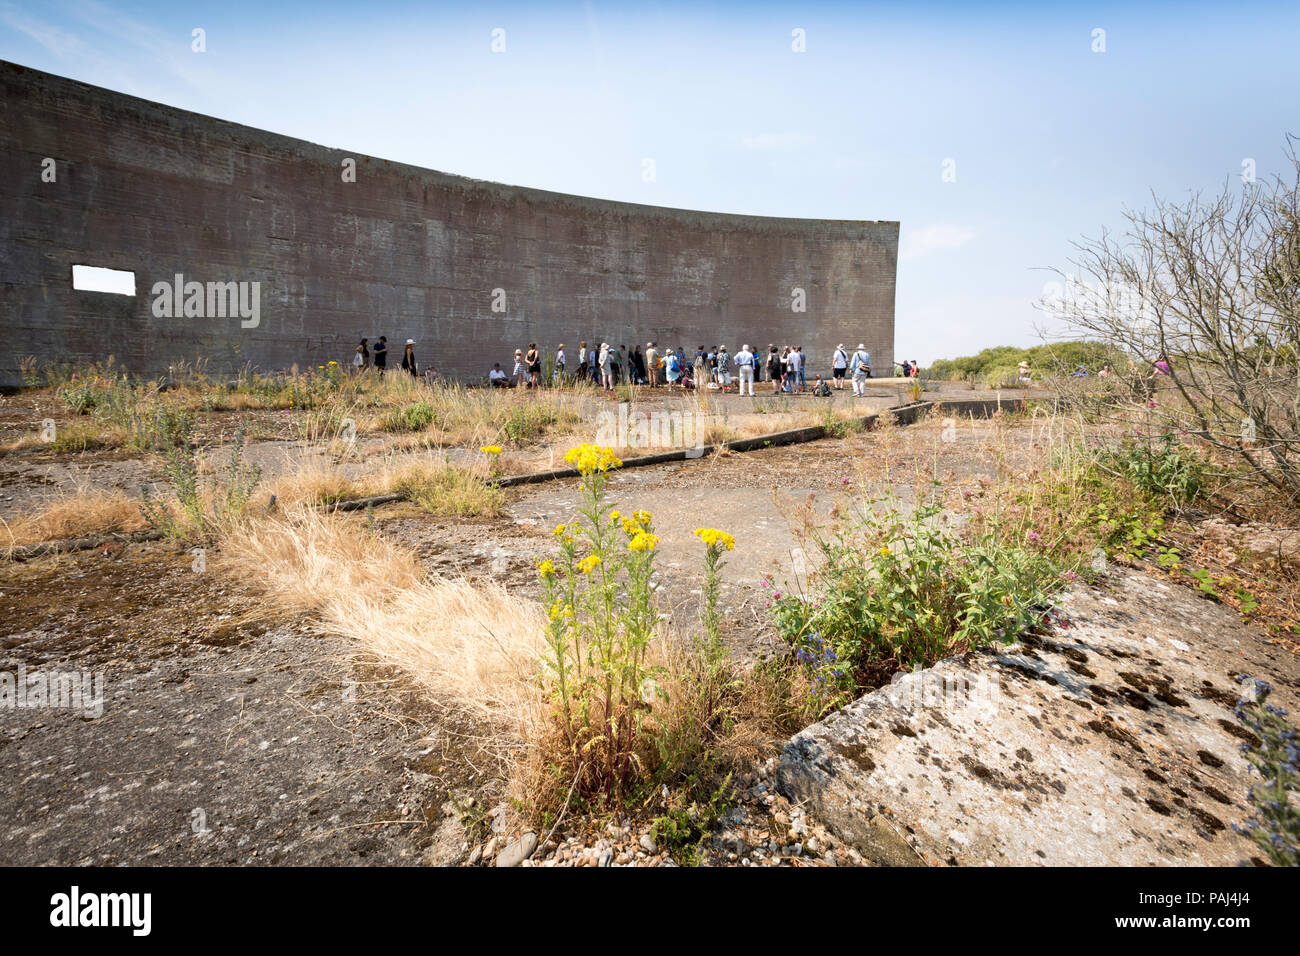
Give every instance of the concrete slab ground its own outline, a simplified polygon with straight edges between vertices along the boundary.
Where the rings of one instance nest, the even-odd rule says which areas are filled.
[[[1104,588],[1078,587],[1059,602],[1066,623],[1013,647],[996,648],[950,660],[871,693],[791,739],[781,758],[777,774],[782,791],[877,863],[949,865],[1235,865],[1259,856],[1254,844],[1231,829],[1251,815],[1246,789],[1259,780],[1238,750],[1252,735],[1233,718],[1240,674],[1263,676],[1276,688],[1271,702],[1293,711],[1300,696],[1300,663],[1288,644],[1273,641],[1224,606],[1139,572],[1118,571]]]

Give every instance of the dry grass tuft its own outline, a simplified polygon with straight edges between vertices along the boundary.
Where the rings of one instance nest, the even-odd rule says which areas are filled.
[[[313,614],[324,629],[354,638],[381,659],[402,668],[437,697],[501,722],[513,733],[532,696],[542,647],[543,612],[535,602],[513,597],[496,583],[472,583],[459,579],[428,578],[411,552],[370,532],[361,520],[343,520],[304,506],[292,506],[278,516],[249,526],[223,543],[223,558],[233,570],[263,584],[270,600],[287,610]]]
[[[127,533],[145,530],[147,524],[139,509],[139,503],[118,490],[103,491],[80,488],[71,494],[53,499],[34,515],[21,518],[5,526],[6,546],[21,546],[76,537],[117,533]]]

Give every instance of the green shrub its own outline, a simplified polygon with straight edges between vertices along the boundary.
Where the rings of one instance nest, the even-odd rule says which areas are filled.
[[[998,640],[1012,642],[1022,630],[1041,619],[1046,600],[1061,580],[1060,573],[1042,550],[1008,544],[991,531],[966,539],[944,528],[940,519],[942,508],[935,503],[905,513],[896,502],[885,498],[849,515],[842,512],[828,528],[809,526],[809,536],[825,560],[816,575],[814,592],[808,595],[774,594],[776,626],[808,671],[827,707],[885,681],[895,671],[931,666],[942,658]]]
[[[198,452],[187,446],[175,446],[166,453],[164,468],[171,500],[153,500],[146,487],[141,489],[141,513],[151,526],[171,539],[210,541],[220,529],[245,514],[261,475],[260,466],[244,462],[244,430],[241,424],[232,443],[230,460],[223,473],[213,478],[205,487],[199,476]]]
[[[1206,458],[1182,443],[1171,433],[1165,433],[1155,440],[1128,438],[1117,448],[1105,450],[1099,458],[1099,465],[1126,478],[1144,492],[1176,509],[1192,503],[1205,487],[1208,469]]]
[[[439,419],[438,409],[432,404],[426,401],[419,401],[390,410],[383,415],[380,425],[381,429],[388,432],[411,431],[423,431]]]
[[[432,467],[415,466],[400,474],[393,484],[393,491],[404,495],[420,509],[434,516],[454,516],[465,517],[498,515],[504,508],[504,492],[463,468],[448,464]]]

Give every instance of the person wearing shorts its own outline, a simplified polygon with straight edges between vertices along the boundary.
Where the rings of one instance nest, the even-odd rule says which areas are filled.
[[[832,375],[833,387],[837,390],[842,390],[847,373],[848,363],[848,355],[842,342],[837,347],[833,359],[833,364]]]

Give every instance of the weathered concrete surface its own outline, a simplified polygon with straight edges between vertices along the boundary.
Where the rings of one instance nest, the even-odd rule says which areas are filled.
[[[791,739],[777,769],[781,790],[879,863],[971,865],[1234,865],[1258,855],[1252,843],[1230,828],[1252,815],[1244,796],[1256,778],[1238,749],[1247,733],[1233,717],[1239,673],[1263,677],[1276,687],[1272,701],[1295,712],[1300,666],[1291,650],[1241,622],[1234,613],[1181,587],[1125,571],[1111,580],[1114,594],[1082,586],[1060,602],[1069,625],[1014,647],[956,657],[864,697]]]
[[[0,61],[0,333],[10,346],[0,358],[0,384],[16,384],[18,356],[85,361],[113,354],[133,370],[157,375],[176,359],[205,358],[214,372],[251,362],[267,368],[349,361],[357,340],[387,334],[395,366],[406,338],[419,342],[418,358],[452,376],[478,379],[533,340],[549,351],[563,340],[575,362],[577,341],[674,345],[803,344],[813,371],[827,371],[835,344],[865,342],[882,371],[892,365],[898,222],[808,220],[726,215],[605,201],[468,179],[325,147],[183,111]],[[243,329],[238,318],[157,318],[151,310],[153,284],[180,275],[197,282],[260,282],[260,325]],[[74,263],[135,271],[136,297],[72,291],[71,267]],[[792,312],[793,288],[806,291],[807,312]],[[355,159],[356,182],[343,182],[342,163]],[[55,160],[55,182],[41,179],[46,158]]]

